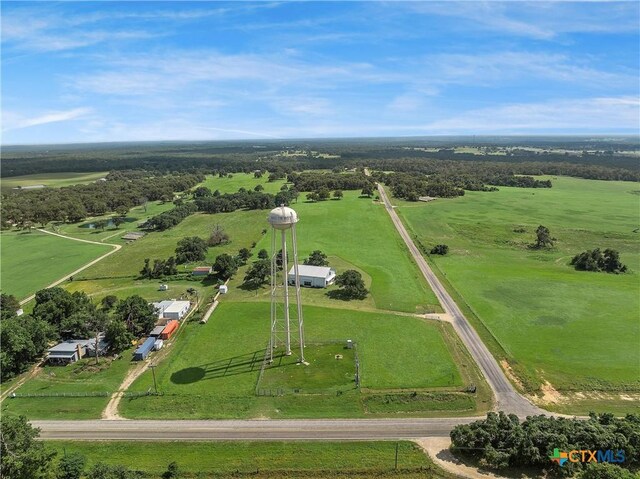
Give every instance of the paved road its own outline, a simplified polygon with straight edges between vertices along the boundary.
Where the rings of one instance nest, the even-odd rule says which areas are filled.
[[[69,279],[69,277],[76,275],[84,270],[109,256],[122,248],[122,245],[85,240],[59,234],[42,229],[38,229],[40,232],[52,235],[71,240],[87,243],[113,247],[113,249],[61,278],[46,287],[47,288],[51,288],[60,284]],[[36,297],[34,293],[28,297],[21,300],[20,303],[22,305],[27,303]]]
[[[419,250],[414,243],[393,207],[382,185],[377,184],[379,194],[396,228],[406,244],[420,270],[436,295],[444,311],[451,315],[454,328],[478,365],[496,397],[497,409],[522,416],[546,413],[516,391],[505,375],[502,369],[489,351],[457,305],[432,271]]]
[[[448,437],[451,430],[455,425],[470,422],[479,418],[449,418],[435,419],[350,419],[328,420],[110,420],[50,421],[32,421],[33,426],[41,428],[40,438],[51,440],[167,440],[305,440],[387,440],[410,439],[429,437]]]

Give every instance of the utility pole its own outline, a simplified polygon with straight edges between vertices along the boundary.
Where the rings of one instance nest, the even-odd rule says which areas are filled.
[[[156,396],[158,394],[158,390],[157,385],[155,371],[156,365],[151,365],[149,366],[152,371],[154,386]]]

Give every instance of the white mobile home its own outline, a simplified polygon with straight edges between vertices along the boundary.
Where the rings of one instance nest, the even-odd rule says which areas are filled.
[[[158,319],[170,319],[181,320],[185,316],[188,311],[190,307],[190,301],[185,301],[168,300],[159,302],[152,303],[156,310],[158,314]]]
[[[333,284],[336,274],[335,270],[327,267],[304,265],[298,265],[300,281],[300,286],[310,287],[323,288]],[[294,267],[292,267],[288,274],[288,281],[290,285],[295,285],[295,280]]]

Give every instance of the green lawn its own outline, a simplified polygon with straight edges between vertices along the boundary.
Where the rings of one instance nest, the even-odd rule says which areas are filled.
[[[252,173],[234,173],[231,178],[226,177],[220,178],[216,175],[207,175],[206,180],[194,188],[201,186],[208,187],[212,192],[218,190],[222,193],[235,193],[241,188],[248,190],[253,190],[259,184],[263,186],[265,193],[270,193],[274,194],[280,191],[280,189],[285,182],[284,180],[278,180],[271,182],[268,181],[268,174],[264,174],[262,178],[256,179]]]
[[[530,384],[547,380],[559,390],[640,390],[640,297],[639,293],[640,250],[638,185],[630,182],[606,182],[554,177],[552,189],[522,189],[501,187],[499,192],[467,192],[464,197],[450,200],[440,199],[424,205],[397,201],[399,214],[424,245],[448,244],[451,252],[445,257],[431,256],[431,260],[479,318],[503,350],[499,355],[505,355],[523,379]],[[575,254],[595,247],[617,249],[631,272],[621,275],[575,271],[568,263]],[[533,241],[535,228],[541,224],[547,226],[557,240],[555,248],[548,251],[531,250],[526,246]]]
[[[45,185],[51,187],[61,187],[74,185],[91,183],[106,176],[108,172],[94,172],[90,173],[82,172],[78,173],[72,172],[63,172],[61,173],[46,173],[2,178],[1,183],[2,189],[8,189],[16,187],[20,187],[36,185]]]
[[[59,456],[78,451],[87,457],[89,468],[98,461],[110,464],[124,464],[133,469],[144,471],[158,478],[166,469],[168,464],[173,461],[177,462],[181,471],[195,478],[197,474],[209,475],[232,474],[236,477],[247,474],[253,477],[259,470],[263,475],[257,477],[290,477],[297,472],[304,472],[304,477],[332,477],[336,474],[346,475],[359,474],[385,474],[394,469],[395,464],[396,444],[398,444],[398,468],[406,472],[420,473],[420,477],[445,477],[417,445],[408,441],[392,442],[369,441],[365,442],[117,442],[47,441],[47,446],[57,451]]]
[[[18,395],[29,394],[47,395],[89,393],[112,393],[117,390],[132,363],[130,361],[133,349],[121,353],[119,360],[101,359],[100,366],[95,366],[95,358],[86,358],[67,366],[45,366],[37,375],[15,391]],[[80,419],[99,418],[102,411],[110,400],[108,396],[100,397],[18,397],[5,399],[2,404],[2,413],[22,414],[31,419]]]
[[[2,291],[8,294],[12,294],[21,299],[45,287],[51,283],[112,249],[113,247],[90,244],[57,237],[36,231],[28,232],[3,232],[0,236],[1,259],[2,265],[1,271]]]
[[[344,382],[343,395],[287,395],[279,397],[255,397],[255,388],[269,335],[269,307],[267,303],[244,303],[222,302],[206,325],[189,323],[169,357],[156,370],[159,387],[165,396],[125,399],[121,405],[125,417],[231,418],[236,417],[358,417],[364,414],[359,393],[353,389],[352,381]],[[307,343],[351,339],[357,343],[362,387],[368,390],[440,388],[447,390],[461,390],[465,384],[441,333],[441,325],[416,318],[396,315],[321,308],[309,306],[304,308]],[[130,388],[134,391],[146,391],[152,383],[151,374],[145,373]]]

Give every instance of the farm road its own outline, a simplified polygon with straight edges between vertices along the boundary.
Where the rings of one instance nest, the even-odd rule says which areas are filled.
[[[79,273],[121,249],[122,245],[92,241],[75,238],[44,230],[45,229],[37,229],[37,231],[67,239],[76,241],[104,246],[112,246],[114,249],[88,263],[76,270],[64,276],[46,287],[47,288],[52,288],[64,282],[70,277]],[[27,303],[36,297],[34,294],[20,301],[20,305]]]
[[[496,398],[496,408],[520,416],[542,414],[546,412],[535,406],[527,399],[516,391],[495,359],[437,277],[430,268],[419,250],[414,243],[393,207],[382,185],[377,184],[380,197],[398,232],[403,239],[418,267],[434,292],[444,310],[451,318],[451,323],[479,367],[491,388]]]

